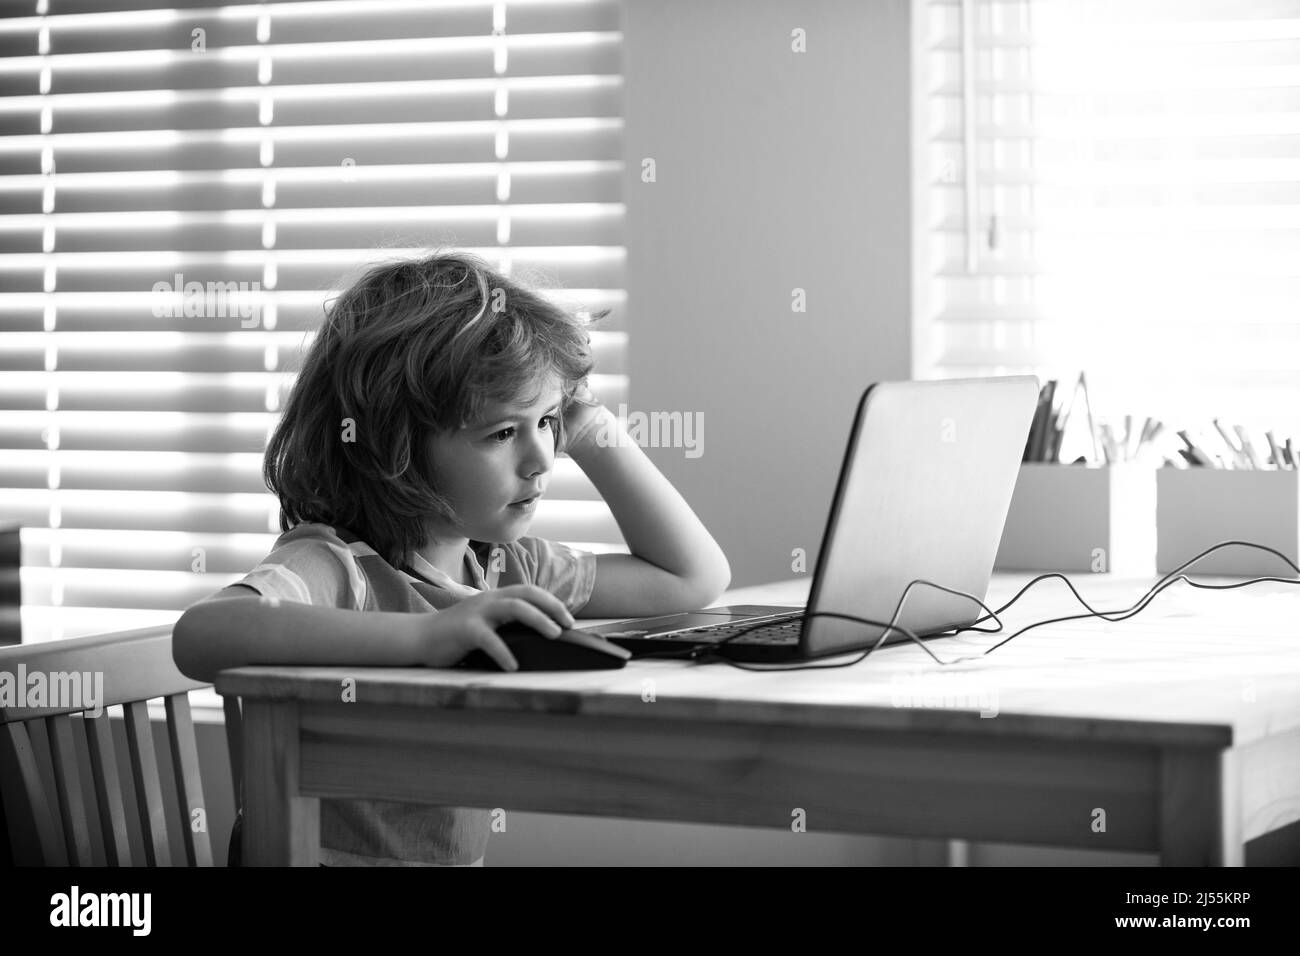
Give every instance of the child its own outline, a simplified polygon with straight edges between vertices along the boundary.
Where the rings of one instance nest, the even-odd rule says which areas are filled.
[[[222,669],[258,663],[451,667],[476,648],[510,671],[518,666],[495,628],[515,620],[554,636],[575,617],[646,617],[709,605],[728,587],[731,572],[724,554],[684,500],[585,386],[593,365],[589,336],[578,320],[469,254],[439,254],[373,268],[329,306],[265,454],[264,479],[281,502],[281,534],[267,558],[243,579],[188,609],[174,628],[174,657],[182,672],[208,682]],[[481,865],[491,824],[488,811],[357,800],[321,800],[321,858],[326,865]],[[525,534],[560,449],[568,452],[610,506],[632,553],[596,555]]]

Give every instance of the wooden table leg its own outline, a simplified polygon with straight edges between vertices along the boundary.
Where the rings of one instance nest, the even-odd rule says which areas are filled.
[[[259,701],[245,699],[243,711],[244,788],[243,859],[247,866],[317,866],[319,861],[319,799],[300,796],[299,713],[296,701]]]
[[[1172,749],[1164,750],[1161,769],[1159,821],[1160,861],[1163,866],[1241,866],[1245,863],[1240,792],[1241,777],[1234,751]]]

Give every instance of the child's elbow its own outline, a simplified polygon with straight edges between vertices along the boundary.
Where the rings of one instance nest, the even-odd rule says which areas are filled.
[[[731,578],[731,570],[727,561],[723,558],[708,577],[700,583],[696,601],[691,602],[691,606],[700,608],[707,607],[715,603],[730,586]]]
[[[196,609],[192,607],[179,618],[173,627],[172,636],[172,656],[177,669],[187,678],[205,683],[211,683],[215,676],[204,657],[202,651],[204,644],[201,633],[202,629],[195,613]]]

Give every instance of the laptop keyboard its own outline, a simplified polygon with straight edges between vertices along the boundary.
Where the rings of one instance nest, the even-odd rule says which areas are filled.
[[[793,616],[778,618],[760,627],[755,628],[730,643],[735,644],[798,645],[803,623],[803,617],[802,612]],[[723,623],[715,625],[708,625],[666,635],[656,635],[656,639],[694,643],[705,642],[720,642],[746,629],[752,624]]]

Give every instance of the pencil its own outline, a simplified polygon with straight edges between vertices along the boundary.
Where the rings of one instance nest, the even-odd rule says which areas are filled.
[[[1241,441],[1243,451],[1252,468],[1257,470],[1262,469],[1263,465],[1251,441],[1247,432],[1243,426],[1237,425],[1233,427]]]
[[[1226,429],[1217,418],[1212,420],[1212,424],[1219,434],[1230,453],[1232,465],[1235,467],[1243,462],[1244,455]]]
[[[1094,417],[1087,385],[1085,371],[1080,371],[1077,387],[1082,387],[1090,435],[1092,440],[1094,458],[1099,461],[1104,457],[1098,446],[1098,435],[1094,421]]]
[[[1100,426],[1102,433],[1102,437],[1107,456],[1108,463],[1121,463],[1127,460],[1124,446],[1120,442],[1113,429],[1109,423],[1103,422]]]
[[[1049,435],[1054,419],[1054,398],[1058,380],[1049,380],[1044,389],[1043,415],[1037,437],[1035,451],[1035,460],[1042,462],[1048,460],[1047,453],[1050,441]]]
[[[1269,445],[1271,460],[1275,467],[1279,469],[1285,469],[1286,467],[1282,457],[1282,453],[1276,441],[1272,431],[1266,431],[1265,435]]]
[[[1187,430],[1181,430],[1176,433],[1188,447],[1185,451],[1180,449],[1180,451],[1191,463],[1212,468],[1215,462],[1188,436]]]
[[[1060,453],[1063,442],[1063,435],[1072,411],[1077,394],[1078,388],[1077,384],[1071,391],[1067,402],[1063,404],[1061,411],[1054,424],[1053,438],[1049,452],[1050,460],[1054,463],[1058,463],[1060,459]]]

